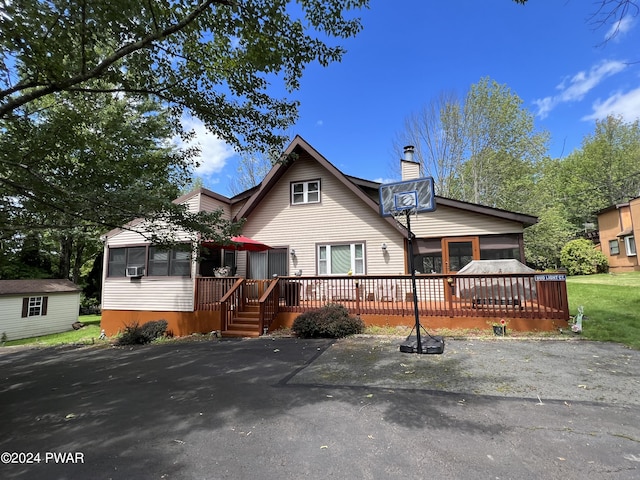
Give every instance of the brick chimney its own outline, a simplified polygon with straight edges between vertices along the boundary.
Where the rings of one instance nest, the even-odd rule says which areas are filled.
[[[420,164],[414,160],[414,155],[415,147],[411,145],[404,147],[404,157],[401,161],[401,176],[403,181],[408,180],[419,178],[421,177]]]

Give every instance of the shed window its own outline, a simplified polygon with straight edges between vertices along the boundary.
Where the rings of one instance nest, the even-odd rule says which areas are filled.
[[[27,297],[23,298],[22,307],[22,317],[45,316],[47,313],[48,297],[44,296],[35,296],[33,297]]]

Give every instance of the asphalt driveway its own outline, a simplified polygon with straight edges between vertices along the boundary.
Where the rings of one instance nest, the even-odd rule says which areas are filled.
[[[206,479],[445,478],[633,479],[640,477],[640,352],[617,345],[579,341],[448,340],[444,355],[403,354],[397,350],[402,338],[362,337],[339,341],[263,337],[253,340],[181,342],[133,348],[0,349],[0,450],[2,457],[0,479]]]

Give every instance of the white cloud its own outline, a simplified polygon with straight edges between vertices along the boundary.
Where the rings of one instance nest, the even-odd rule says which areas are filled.
[[[209,132],[204,124],[197,119],[193,118],[183,118],[183,125],[186,131],[193,130],[196,136],[190,141],[185,143],[177,139],[176,142],[179,146],[199,146],[200,150],[200,154],[197,159],[199,165],[195,170],[195,175],[205,177],[220,172],[225,166],[228,160],[236,154],[233,149],[223,141]]]
[[[603,101],[598,100],[593,105],[593,113],[582,118],[582,120],[599,120],[607,117],[608,115],[621,116],[625,121],[632,122],[640,118],[640,87],[625,93],[618,92]]]
[[[565,103],[579,101],[588,93],[605,79],[622,71],[627,65],[621,61],[612,60],[608,61],[604,61],[592,67],[588,72],[580,71],[572,77],[564,80],[561,84],[556,87],[561,92],[556,95],[534,100],[534,104],[538,107],[537,115],[541,118],[548,116],[549,112],[561,103]]]
[[[396,178],[387,178],[379,177],[373,180],[373,182],[384,184],[397,182],[400,181]]]
[[[605,35],[605,41],[616,41],[620,40],[620,37],[630,31],[634,25],[634,20],[631,16],[627,15],[621,19],[613,24],[610,28]]]

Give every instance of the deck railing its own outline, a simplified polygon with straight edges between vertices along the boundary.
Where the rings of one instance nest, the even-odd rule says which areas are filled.
[[[565,281],[538,281],[536,274],[514,274],[454,275],[428,274],[416,276],[416,292],[419,314],[423,316],[506,317],[559,319],[568,320],[569,314]],[[317,308],[329,303],[342,303],[353,314],[414,315],[414,296],[411,275],[390,275],[382,276],[368,275],[364,276],[351,276],[279,277],[277,294],[271,280],[247,280],[244,293],[238,298],[252,298],[260,302],[271,302],[264,312],[271,314],[276,308],[275,298],[278,298],[277,311],[302,312]],[[216,309],[213,303],[221,290],[230,289],[235,279],[199,277],[196,284],[196,309]]]
[[[566,287],[563,281],[549,282],[536,282],[534,274],[439,275],[433,274],[416,276],[416,290],[419,314],[425,316],[445,316],[488,317],[501,316],[531,318],[568,318]],[[285,290],[300,292],[290,297],[281,310],[299,312],[319,307],[327,303],[342,303],[354,314],[365,314],[412,315],[414,311],[414,297],[412,279],[409,275],[385,276],[305,277],[287,277],[279,279]]]
[[[237,279],[232,277],[225,277],[221,278],[213,277],[197,277],[195,287],[195,310],[220,310],[220,301],[225,294],[229,291]]]

